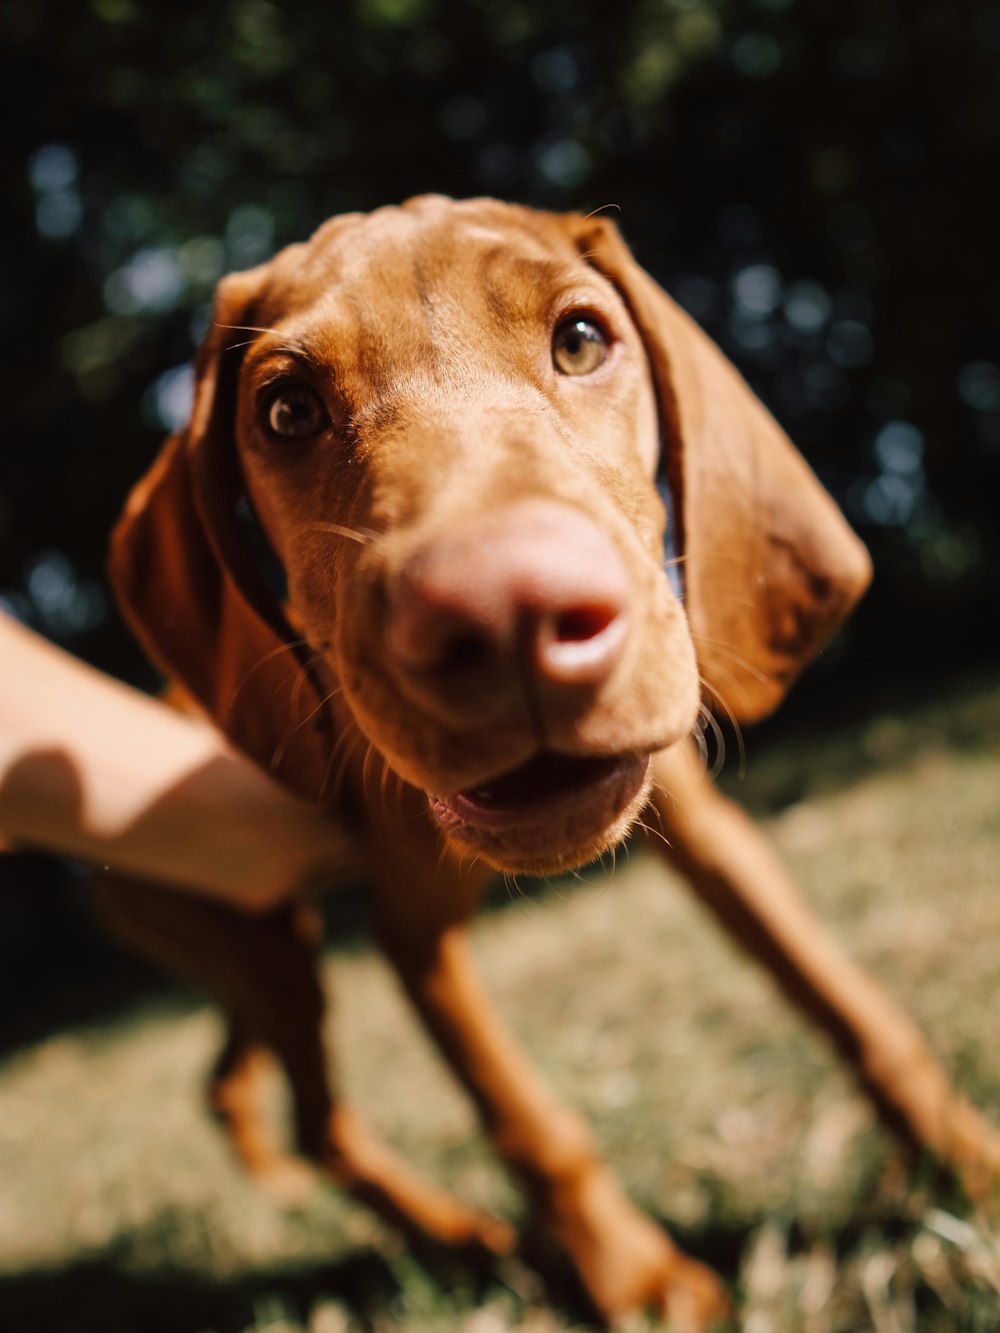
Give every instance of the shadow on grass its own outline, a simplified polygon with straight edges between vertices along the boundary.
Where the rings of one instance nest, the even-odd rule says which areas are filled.
[[[113,1253],[58,1269],[39,1269],[0,1277],[0,1328],[5,1333],[155,1333],[240,1333],[255,1329],[310,1327],[310,1320],[325,1302],[332,1302],[362,1330],[394,1325],[394,1309],[403,1327],[419,1328],[423,1318],[441,1328],[453,1317],[457,1325],[478,1307],[497,1299],[510,1307],[544,1306],[576,1327],[601,1327],[565,1260],[553,1252],[532,1251],[532,1268],[526,1268],[521,1258],[498,1261],[496,1268],[460,1262],[454,1254],[427,1255],[421,1263],[407,1253],[395,1261],[373,1248],[364,1248],[328,1263],[305,1267],[262,1268],[227,1279],[166,1267],[140,1271]],[[716,1269],[731,1286],[748,1236],[744,1231],[712,1228],[683,1238],[686,1251]]]
[[[237,1333],[260,1322],[266,1326],[277,1318],[298,1319],[307,1327],[311,1310],[325,1299],[336,1299],[367,1327],[371,1310],[382,1309],[401,1290],[388,1261],[374,1250],[362,1250],[332,1264],[302,1270],[260,1271],[227,1280],[176,1270],[128,1271],[111,1257],[86,1261],[58,1271],[39,1270],[0,1278],[0,1327],[7,1333],[115,1333],[141,1329],[145,1333]]]
[[[57,1270],[42,1269],[0,1277],[0,1328],[5,1333],[246,1333],[328,1327],[317,1318],[324,1305],[334,1302],[336,1313],[329,1326],[373,1330],[461,1327],[478,1307],[504,1308],[516,1326],[540,1305],[574,1328],[601,1329],[565,1261],[553,1254],[531,1253],[538,1270],[525,1270],[521,1260],[502,1260],[489,1271],[475,1264],[466,1267],[451,1254],[425,1266],[407,1254],[393,1260],[374,1248],[362,1248],[328,1263],[260,1269],[228,1279],[166,1267],[142,1272],[111,1254]],[[961,1303],[943,1306],[939,1295],[918,1277],[910,1290],[920,1327],[933,1333],[996,1333],[996,1299],[980,1287],[963,1286]],[[717,1221],[694,1233],[673,1228],[672,1234],[685,1251],[719,1273],[740,1305],[739,1276],[753,1229]],[[913,1223],[902,1218],[865,1216],[823,1237],[843,1265],[856,1266],[876,1251],[897,1245],[912,1233]],[[792,1219],[785,1239],[791,1259],[814,1241]],[[860,1290],[851,1294],[858,1311],[866,1309]]]

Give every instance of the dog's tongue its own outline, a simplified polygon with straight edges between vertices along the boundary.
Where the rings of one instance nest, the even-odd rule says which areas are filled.
[[[648,755],[630,754],[598,758],[542,753],[512,770],[460,792],[444,795],[428,795],[429,811],[442,830],[460,844],[482,853],[496,867],[544,873],[578,863],[602,849],[602,838],[642,790],[649,762]]]
[[[498,807],[511,807],[537,801],[551,795],[590,785],[612,771],[621,761],[617,758],[582,758],[544,751],[512,771],[501,775],[478,787],[469,789],[460,794],[467,800],[479,806]]]

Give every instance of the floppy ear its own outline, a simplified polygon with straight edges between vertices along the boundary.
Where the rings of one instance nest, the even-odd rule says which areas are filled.
[[[635,262],[613,224],[600,217],[577,221],[577,243],[589,262],[612,282],[624,300],[645,345],[656,386],[669,476],[680,520],[688,617],[702,677],[741,721],[754,721],[775,707],[803,667],[816,654],[866,589],[872,572],[867,553],[807,464],[720,350]]]
[[[167,676],[181,684],[236,745],[304,797],[320,798],[330,743],[326,711],[300,645],[254,559],[236,513],[243,494],[234,439],[236,377],[246,332],[231,327],[252,323],[252,302],[263,284],[264,268],[226,278],[218,290],[212,326],[197,358],[195,398],[190,425],[168,441],[145,477],[136,485],[112,534],[109,567],[111,582],[125,616],[151,659]]]

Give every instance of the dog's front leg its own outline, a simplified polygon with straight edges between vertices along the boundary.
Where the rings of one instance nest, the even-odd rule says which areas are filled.
[[[824,1028],[853,1067],[887,1121],[911,1143],[954,1169],[972,1196],[981,1197],[995,1190],[1000,1176],[1000,1138],[973,1108],[956,1094],[916,1025],[871,978],[842,952],[806,904],[766,839],[743,811],[721,794],[701,771],[691,746],[678,745],[656,757],[656,806],[666,842],[652,840],[664,857],[686,876],[699,899],[712,911],[740,946],[765,965],[788,996]]]
[[[605,1318],[649,1306],[670,1314],[678,1329],[704,1331],[726,1315],[728,1304],[719,1281],[707,1268],[683,1255],[660,1228],[634,1208],[597,1154],[584,1120],[556,1100],[496,1015],[475,968],[466,923],[486,876],[462,870],[455,860],[428,854],[428,847],[400,844],[398,833],[390,851],[383,844],[377,876],[376,921],[381,942],[425,1024],[473,1098],[497,1150],[527,1188],[538,1220],[569,1256],[591,1301]]]

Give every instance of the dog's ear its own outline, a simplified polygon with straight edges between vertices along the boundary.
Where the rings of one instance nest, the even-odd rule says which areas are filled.
[[[266,266],[224,279],[219,287],[211,327],[197,357],[194,405],[188,427],[168,440],[146,476],[134,487],[112,535],[109,563],[111,582],[127,620],[154,663],[172,680],[179,682],[235,744],[301,794],[312,800],[320,796],[329,748],[324,711],[304,653],[260,567],[239,518],[240,505],[246,505],[234,440],[236,385],[242,346],[252,335],[253,305],[265,279]]]
[[[768,713],[864,592],[872,573],[867,553],[802,457],[719,349],[636,263],[614,225],[604,218],[577,218],[574,236],[581,252],[618,289],[645,344],[657,390],[668,473],[680,522],[688,616],[703,680],[740,721],[751,721]]]

